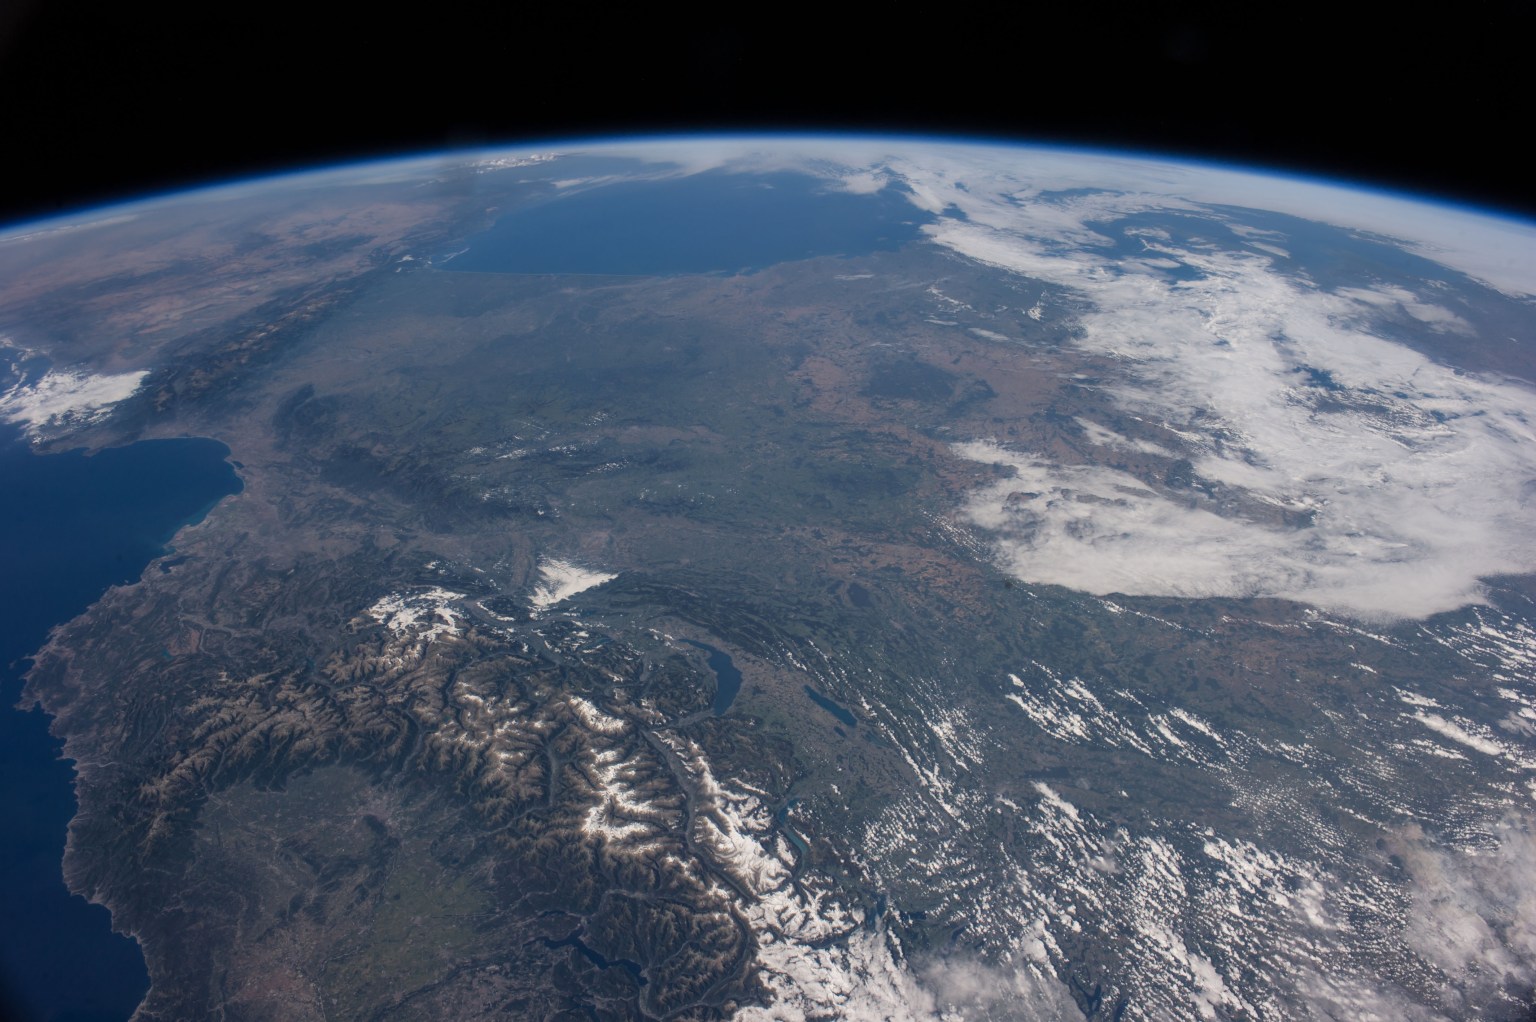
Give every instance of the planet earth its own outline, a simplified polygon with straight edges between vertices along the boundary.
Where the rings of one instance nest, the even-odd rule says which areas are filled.
[[[74,533],[13,542],[5,629],[23,639],[24,706],[40,705],[74,772],[62,881],[142,952],[134,1019],[1238,1020],[1531,1018],[1536,999],[1536,226],[1519,218],[1351,185],[1141,156],[925,139],[727,137],[583,142],[362,164],[176,194],[9,229],[0,239],[0,334],[8,506]],[[68,559],[131,519],[141,536],[65,613],[39,610]],[[39,929],[9,900],[5,980],[22,1006],[47,1000],[24,956]],[[50,469],[112,477],[93,491],[14,481]],[[46,982],[79,992],[104,982],[91,955]]]

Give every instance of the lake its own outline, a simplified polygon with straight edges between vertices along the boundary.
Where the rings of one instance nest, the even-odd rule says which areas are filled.
[[[707,664],[716,678],[716,692],[712,704],[712,712],[717,716],[724,714],[729,708],[739,692],[742,681],[742,676],[729,655],[707,644],[684,638],[685,643],[707,653]]]

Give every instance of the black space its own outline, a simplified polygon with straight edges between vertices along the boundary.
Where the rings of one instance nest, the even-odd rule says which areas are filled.
[[[0,223],[156,189],[344,159],[494,142],[712,129],[839,130],[965,135],[1147,150],[1363,180],[1536,215],[1536,196],[1522,152],[1532,94],[1526,73],[1534,19],[1527,4],[1465,2],[1427,18],[1400,7],[1367,23],[1342,5],[1140,5],[1124,9],[1071,2],[988,13],[978,6],[928,4],[909,15],[892,6],[800,9],[723,5],[703,21],[679,8],[432,4],[355,6],[216,4],[109,5],[71,0],[13,0],[0,8],[0,132],[6,151]]]

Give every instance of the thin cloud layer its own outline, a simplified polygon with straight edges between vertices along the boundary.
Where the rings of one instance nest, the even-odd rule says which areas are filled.
[[[1410,945],[1445,976],[1440,1002],[1452,1017],[1477,1017],[1509,1008],[1509,997],[1527,996],[1536,985],[1536,892],[1529,879],[1536,876],[1536,838],[1529,819],[1512,816],[1496,825],[1493,845],[1481,849],[1443,848],[1412,827],[1402,837],[1396,848],[1412,881],[1412,910],[1404,928]]]

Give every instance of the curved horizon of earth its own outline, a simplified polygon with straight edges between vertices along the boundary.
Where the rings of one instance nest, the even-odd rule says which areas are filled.
[[[151,984],[136,1018],[262,1018],[1095,1019],[1526,1018],[1536,1007],[1536,899],[1521,881],[1536,865],[1536,224],[1380,192],[1132,155],[910,139],[735,137],[614,141],[389,161],[222,186],[10,229],[0,236],[0,414],[40,456],[196,435],[226,444],[244,487],[177,534],[169,552],[54,631],[33,659],[24,700],[43,706],[77,771],[64,878],[142,946]]]

